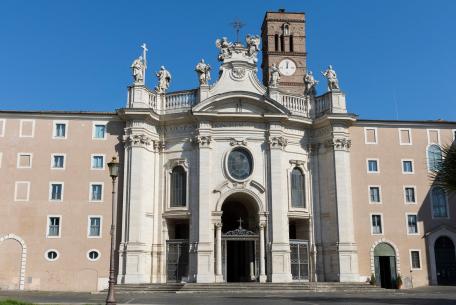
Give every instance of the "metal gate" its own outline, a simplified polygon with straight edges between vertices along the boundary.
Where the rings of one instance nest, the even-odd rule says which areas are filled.
[[[309,281],[309,249],[308,245],[309,245],[308,241],[302,240],[290,240],[291,260],[291,271],[293,280],[298,280]]]
[[[189,248],[188,240],[168,240],[166,246],[167,273],[167,282],[179,282],[186,281],[188,277]]]

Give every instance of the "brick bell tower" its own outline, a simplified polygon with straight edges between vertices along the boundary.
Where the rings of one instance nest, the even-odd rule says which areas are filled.
[[[274,63],[278,67],[281,75],[279,86],[280,91],[288,93],[303,95],[304,91],[304,76],[306,72],[306,57],[305,34],[305,13],[287,12],[283,9],[280,9],[276,12],[267,12],[264,18],[261,31],[262,33],[262,43],[263,47],[262,54],[262,60],[263,84],[268,87],[270,75],[270,68]]]

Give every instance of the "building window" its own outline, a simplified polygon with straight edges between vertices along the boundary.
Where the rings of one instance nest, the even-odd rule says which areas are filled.
[[[279,35],[277,34],[275,34],[274,39],[275,46],[275,50],[276,52],[279,51]]]
[[[377,173],[379,172],[378,167],[378,160],[370,159],[367,164],[368,168],[368,172],[371,173]]]
[[[413,161],[411,160],[402,160],[402,170],[404,174],[410,174],[414,172],[413,163]]]
[[[87,253],[87,257],[90,261],[94,261],[98,260],[100,256],[100,252],[98,250],[92,249],[94,250],[89,250]]]
[[[293,35],[290,35],[290,39],[289,37],[290,43],[290,52],[293,52],[294,50],[294,46]]]
[[[0,119],[0,137],[4,137],[5,132],[6,120],[4,119]]]
[[[431,194],[432,206],[432,214],[434,218],[447,218],[448,216],[448,209],[447,204],[446,195],[444,191],[441,187],[434,187],[432,190]]]
[[[94,169],[104,169],[104,156],[102,155],[92,155],[91,168]]]
[[[17,156],[17,168],[31,168],[32,166],[32,154],[30,153],[18,153]]]
[[[106,123],[94,123],[93,128],[93,139],[105,139],[106,137]]]
[[[60,217],[58,216],[52,216],[48,218],[48,237],[60,237]]]
[[[377,214],[371,216],[372,232],[372,234],[381,234],[383,233],[382,226],[382,222],[381,215]]]
[[[53,138],[63,139],[66,138],[67,134],[67,123],[61,122],[54,122],[54,131]]]
[[[171,207],[186,207],[186,195],[187,181],[186,172],[182,166],[177,166],[172,169],[171,175],[171,184],[170,188],[171,194],[171,201],[170,203]]]
[[[65,166],[65,156],[63,155],[59,155],[55,154],[53,155],[52,156],[52,168],[55,169],[63,169]]]
[[[284,52],[285,52],[285,46],[284,39],[284,35],[280,35],[280,39],[281,51]]]
[[[103,189],[103,185],[99,183],[92,183],[90,186],[90,201],[102,201]]]
[[[369,189],[369,194],[370,202],[375,203],[379,203],[381,202],[380,193],[380,187],[376,186],[370,186]]]
[[[54,261],[58,259],[59,258],[59,254],[57,250],[51,249],[52,250],[47,250],[45,253],[45,258],[49,261]]]
[[[306,206],[305,193],[305,176],[301,170],[301,169],[295,167],[292,171],[291,174],[291,204],[293,208],[305,208]]]
[[[437,129],[429,129],[427,130],[428,136],[428,144],[440,144],[440,131]]]
[[[364,127],[365,137],[365,144],[376,144],[378,143],[377,138],[377,128],[370,128],[366,127],[365,129]]]
[[[63,183],[51,183],[50,192],[50,200],[55,201],[62,201],[63,199]]]
[[[30,120],[24,119],[25,120],[20,120],[20,127],[19,136],[22,137],[34,137],[35,126],[35,122],[34,120]]]
[[[89,217],[89,221],[88,236],[91,237],[100,237],[101,235],[101,217],[97,216],[98,217]]]
[[[410,251],[411,259],[411,269],[421,269],[420,255],[420,251],[416,250],[412,250]]]
[[[399,129],[399,135],[400,145],[410,145],[412,144],[411,129]]]
[[[283,35],[287,36],[288,34],[289,36],[289,24],[285,23],[284,25],[283,23]]]
[[[407,217],[407,229],[408,234],[418,234],[418,228],[417,219],[417,215],[413,214],[408,214]]]
[[[405,195],[405,199],[406,203],[416,203],[415,192],[415,188],[413,187],[405,187],[404,189]]]
[[[29,201],[30,189],[30,182],[28,181],[16,181],[15,184],[15,201]]]
[[[438,171],[440,167],[440,165],[442,161],[442,152],[439,146],[437,145],[430,145],[428,148],[427,152],[428,158],[428,167],[429,171]]]

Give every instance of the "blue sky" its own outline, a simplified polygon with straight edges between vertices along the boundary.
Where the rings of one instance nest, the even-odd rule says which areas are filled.
[[[456,121],[455,93],[456,69],[456,1],[393,0],[371,1],[362,0],[240,1],[82,1],[43,1],[1,0],[0,8],[0,109],[31,110],[79,110],[110,111],[124,106],[126,101],[126,88],[131,83],[130,64],[141,53],[140,44],[145,41],[149,47],[147,82],[149,87],[155,86],[155,72],[164,64],[173,76],[171,90],[189,89],[198,86],[194,66],[203,57],[216,71],[218,66],[215,39],[224,35],[234,41],[235,33],[229,23],[238,17],[246,23],[240,35],[259,34],[262,20],[266,11],[284,8],[288,11],[302,11],[306,13],[308,67],[317,75],[329,64],[333,65],[338,74],[342,90],[346,93],[349,110],[367,119],[442,119]],[[320,78],[319,93],[325,92],[324,80]]]

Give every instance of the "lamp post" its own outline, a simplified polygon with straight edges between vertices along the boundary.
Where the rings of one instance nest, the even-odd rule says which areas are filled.
[[[108,293],[106,301],[106,305],[116,305],[116,302],[114,292],[114,284],[116,283],[115,276],[115,258],[116,236],[117,207],[117,198],[116,194],[117,184],[117,180],[119,169],[119,163],[116,157],[113,157],[111,161],[107,164],[109,168],[109,173],[112,180],[112,211],[111,236],[110,263],[109,278],[109,284]]]

